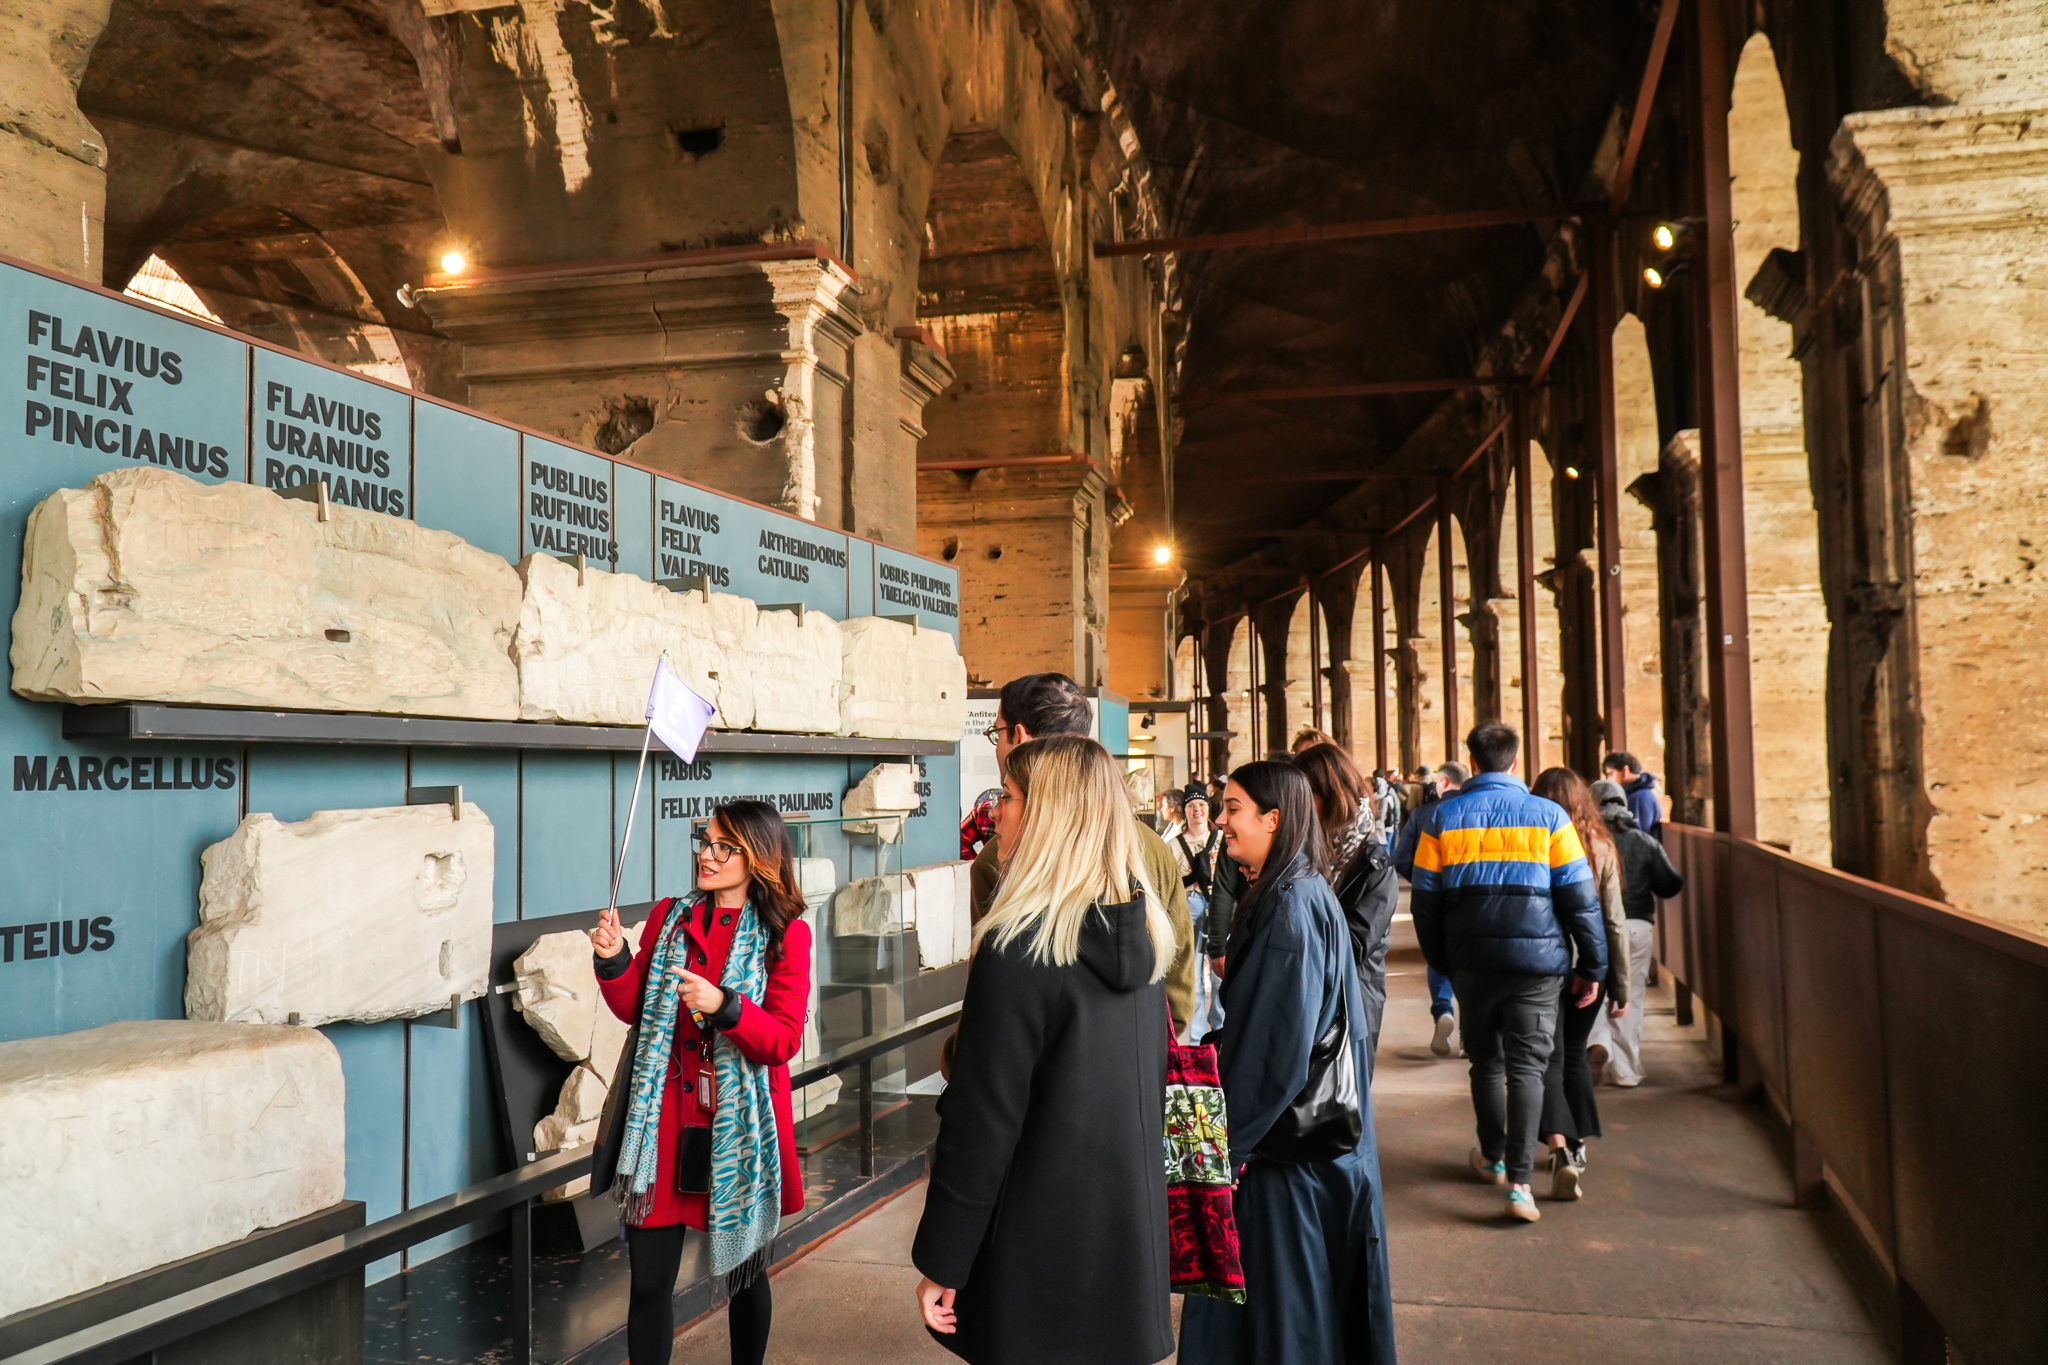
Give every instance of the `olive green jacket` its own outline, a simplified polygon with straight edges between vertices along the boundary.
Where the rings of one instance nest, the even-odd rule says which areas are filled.
[[[1185,1031],[1192,1017],[1195,997],[1196,950],[1186,890],[1169,846],[1156,832],[1134,818],[1147,873],[1155,889],[1164,897],[1175,935],[1176,955],[1164,982],[1176,1032]],[[977,924],[992,905],[1000,879],[996,840],[989,840],[975,859],[971,871],[972,918]]]

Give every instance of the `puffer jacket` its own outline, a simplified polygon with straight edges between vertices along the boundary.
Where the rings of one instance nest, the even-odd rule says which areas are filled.
[[[1627,799],[1610,797],[1601,803],[1600,811],[1614,839],[1622,860],[1623,906],[1627,918],[1654,922],[1657,900],[1674,897],[1683,891],[1684,881],[1671,862],[1663,844],[1640,828]]]
[[[1560,805],[1537,797],[1511,773],[1480,773],[1424,814],[1414,865],[1411,906],[1416,933],[1429,966],[1446,976],[1455,970],[1545,976],[1576,975],[1602,981],[1607,973],[1607,946],[1595,878],[1568,815]]]

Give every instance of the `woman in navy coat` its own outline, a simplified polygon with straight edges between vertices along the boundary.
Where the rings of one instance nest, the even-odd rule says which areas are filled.
[[[1395,1354],[1383,1205],[1369,1091],[1362,1089],[1363,1135],[1354,1151],[1331,1161],[1296,1163],[1262,1157],[1255,1150],[1307,1082],[1311,1047],[1345,1011],[1360,1083],[1371,1074],[1362,997],[1343,914],[1321,873],[1322,839],[1308,782],[1289,764],[1256,761],[1231,774],[1219,823],[1231,858],[1243,866],[1252,885],[1232,928],[1221,995],[1227,1021],[1219,1054],[1230,1123],[1231,1160],[1240,1170],[1234,1205],[1247,1293],[1244,1304],[1191,1296],[1185,1303],[1179,1360],[1185,1365],[1393,1365]]]

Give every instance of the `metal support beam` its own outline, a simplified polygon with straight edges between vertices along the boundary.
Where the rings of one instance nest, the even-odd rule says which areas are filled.
[[[1592,371],[1595,454],[1597,463],[1596,518],[1600,662],[1605,739],[1608,752],[1627,749],[1626,679],[1621,566],[1617,410],[1613,340],[1618,311],[1614,219],[1602,213],[1591,220],[1592,317],[1594,356]]]
[[[1753,839],[1757,829],[1739,393],[1739,367],[1728,128],[1732,71],[1724,0],[1692,0],[1694,25],[1687,51],[1694,190],[1704,223],[1701,258],[1695,271],[1698,380],[1709,718],[1714,828]]]
[[[1632,110],[1630,126],[1611,191],[1609,205],[1611,211],[1618,212],[1624,205],[1646,132],[1680,7],[1680,0],[1662,0],[1657,22],[1635,104]]]
[[[1372,645],[1376,767],[1383,770],[1388,767],[1388,710],[1385,684],[1386,660],[1383,623],[1384,595],[1378,539],[1375,537],[1370,554],[1369,571],[1371,575]]]
[[[1456,617],[1454,595],[1453,542],[1452,521],[1447,482],[1437,495],[1437,540],[1440,598],[1441,664],[1445,735],[1445,759],[1450,762],[1458,757],[1461,742],[1458,697],[1459,678],[1457,660]]]
[[[1502,375],[1370,382],[1350,384],[1239,391],[1220,390],[1198,391],[1183,396],[1180,403],[1183,408],[1223,404],[1335,399],[1412,394],[1442,393],[1517,386],[1524,382],[1522,375]]]
[[[1317,730],[1326,732],[1323,698],[1324,636],[1321,619],[1322,605],[1313,579],[1307,585],[1309,612],[1310,659],[1310,725]]]
[[[1574,209],[1510,209],[1347,222],[1116,242],[1098,241],[1092,246],[1095,258],[1279,246],[1552,222],[1575,216]]]
[[[1531,777],[1541,771],[1543,759],[1538,683],[1537,621],[1534,552],[1533,499],[1527,395],[1515,394],[1510,415],[1510,443],[1515,491],[1518,634],[1520,647],[1524,773]]]

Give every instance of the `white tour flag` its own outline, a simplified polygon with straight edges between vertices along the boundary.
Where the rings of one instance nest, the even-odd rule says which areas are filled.
[[[648,723],[655,736],[674,754],[686,762],[693,762],[704,735],[716,711],[715,706],[696,693],[675,674],[664,657],[659,660],[646,711]]]

